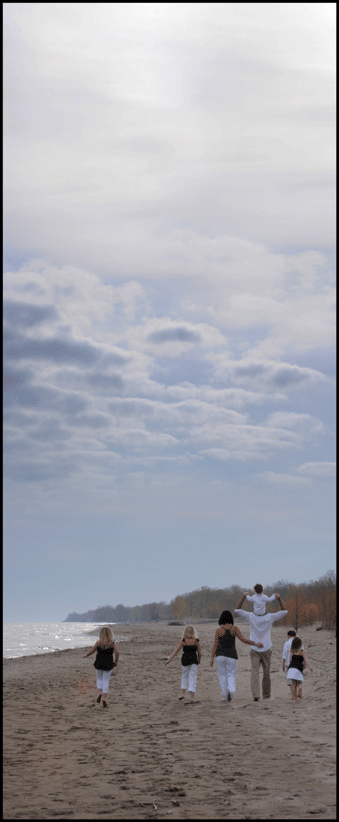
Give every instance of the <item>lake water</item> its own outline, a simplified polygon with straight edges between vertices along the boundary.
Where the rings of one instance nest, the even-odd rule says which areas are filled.
[[[48,653],[69,648],[75,648],[94,645],[99,635],[100,628],[104,623],[41,622],[33,623],[8,622],[3,624],[3,659],[13,658]]]

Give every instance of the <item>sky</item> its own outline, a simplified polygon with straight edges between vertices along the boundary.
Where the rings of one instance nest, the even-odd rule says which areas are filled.
[[[4,3],[4,621],[56,621],[106,604],[127,606],[164,601],[206,585],[212,588],[315,580],[335,566],[335,3]]]

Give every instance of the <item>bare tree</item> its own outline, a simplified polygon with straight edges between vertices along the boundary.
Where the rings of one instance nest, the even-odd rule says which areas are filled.
[[[315,593],[315,598],[319,611],[319,615],[324,627],[336,630],[336,580],[334,571],[329,571],[317,581],[317,585]]]
[[[301,584],[295,585],[291,584],[290,587],[291,598],[289,601],[288,615],[289,621],[292,623],[295,630],[297,633],[299,627],[303,620],[303,609],[302,607],[305,601]]]

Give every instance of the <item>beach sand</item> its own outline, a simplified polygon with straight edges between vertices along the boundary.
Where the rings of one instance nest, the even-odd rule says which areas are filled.
[[[111,678],[107,710],[96,704],[95,655],[84,660],[83,655],[90,647],[4,661],[4,819],[145,819],[335,819],[335,645],[335,633],[312,626],[300,631],[313,673],[306,669],[303,686],[303,700],[296,705],[291,701],[285,675],[281,671],[281,655],[288,628],[272,627],[272,699],[254,703],[251,695],[249,647],[237,641],[238,667],[236,696],[232,703],[222,703],[216,668],[208,666],[217,622],[197,625],[203,656],[198,672],[197,705],[179,702],[181,667],[179,654],[166,668],[164,663],[180,641],[182,628],[165,624],[119,625],[114,630],[120,653],[119,668]],[[245,636],[249,637],[248,625],[238,623]]]

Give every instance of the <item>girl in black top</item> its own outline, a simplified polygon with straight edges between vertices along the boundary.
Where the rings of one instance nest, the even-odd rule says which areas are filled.
[[[287,672],[287,676],[289,680],[292,680],[291,689],[292,700],[298,703],[297,686],[301,684],[303,680],[303,670],[305,665],[312,671],[312,669],[309,664],[304,650],[302,650],[302,640],[297,636],[295,636],[292,641],[290,652],[290,663]]]
[[[84,655],[86,658],[96,651],[96,659],[94,663],[97,674],[97,685],[98,693],[97,702],[99,704],[103,696],[103,707],[107,708],[107,700],[106,702],[110,676],[114,667],[117,667],[119,658],[119,652],[113,637],[112,630],[108,627],[104,627],[100,630],[99,639],[91,650]],[[115,653],[115,662],[114,660]]]
[[[201,660],[201,649],[199,640],[196,636],[195,630],[193,626],[186,626],[182,639],[178,646],[166,662],[165,665],[168,665],[169,663],[180,650],[182,650],[181,664],[182,662],[181,695],[178,699],[183,701],[187,687],[192,699],[189,704],[196,703],[195,697],[197,674],[197,667]]]

